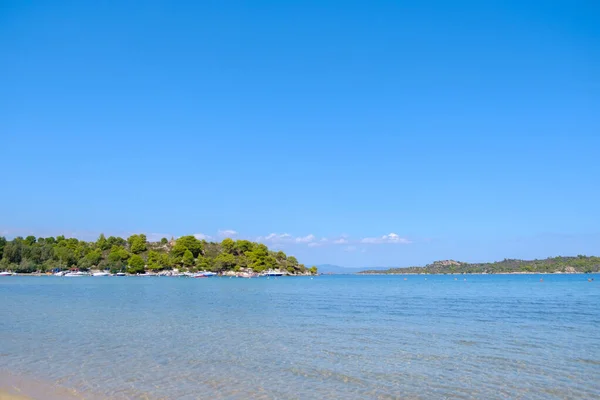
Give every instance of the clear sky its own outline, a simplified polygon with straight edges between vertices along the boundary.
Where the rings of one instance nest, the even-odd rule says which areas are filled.
[[[238,1],[158,2],[34,1],[4,0],[0,2],[0,158],[4,173],[0,186],[0,236],[71,234],[89,240],[100,233],[125,235],[143,231],[153,237],[189,234],[257,239],[295,255],[306,264],[331,263],[350,266],[407,266],[449,258],[472,261],[600,253],[600,1]]]

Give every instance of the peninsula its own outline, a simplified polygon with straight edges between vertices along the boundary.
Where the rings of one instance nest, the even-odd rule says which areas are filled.
[[[600,257],[579,255],[575,257],[555,257],[538,260],[529,260],[505,259],[501,261],[486,263],[474,263],[460,262],[452,260],[437,261],[425,266],[421,266],[398,268],[392,268],[385,270],[367,270],[358,273],[361,274],[499,274],[552,273],[595,273],[600,272]]]
[[[317,275],[317,266],[308,268],[302,264],[293,256],[288,256],[283,252],[269,250],[266,245],[246,240],[236,240],[226,238],[220,242],[209,242],[190,235],[169,240],[165,237],[156,242],[148,242],[146,234],[133,234],[126,239],[112,236],[106,238],[102,233],[94,243],[62,236],[52,237],[17,237],[10,241],[0,236],[0,271],[8,271],[18,273],[48,273],[76,269],[80,271],[99,270],[115,273],[141,274],[172,271],[193,273],[199,271],[208,271],[219,274],[231,274],[236,273],[257,274],[273,270],[285,275]]]

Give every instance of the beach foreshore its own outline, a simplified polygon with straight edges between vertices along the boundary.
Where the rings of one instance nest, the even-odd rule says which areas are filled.
[[[0,270],[0,276],[61,276],[69,277],[76,276],[87,276],[104,277],[108,276],[133,277],[178,277],[197,278],[220,277],[233,278],[231,277],[242,278],[277,277],[310,277],[319,275],[309,271],[305,272],[295,273],[278,269],[274,270],[269,270],[258,273],[248,268],[237,271],[222,271],[217,273],[209,271],[200,271],[194,272],[174,270],[165,270],[157,272],[133,273],[120,272],[112,273],[105,270],[92,269],[84,271],[79,271],[78,269],[64,270],[57,272],[17,272]]]
[[[103,397],[94,394],[84,393],[80,393],[76,390],[60,386],[49,381],[46,381],[21,374],[17,374],[7,370],[0,369],[0,400],[95,400],[103,400]]]
[[[557,271],[555,272],[501,272],[485,273],[475,272],[463,273],[459,272],[453,273],[433,273],[425,272],[417,273],[413,272],[395,273],[371,272],[360,272],[354,274],[356,275],[378,275],[376,276],[390,275],[405,276],[403,275],[420,276],[437,275],[441,276],[468,275],[590,275],[599,274],[596,272],[567,272]]]

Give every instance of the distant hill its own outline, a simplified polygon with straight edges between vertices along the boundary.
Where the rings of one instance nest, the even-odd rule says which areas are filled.
[[[579,255],[575,257],[556,257],[539,260],[529,260],[507,259],[500,261],[488,263],[469,263],[450,260],[437,261],[429,265],[401,268],[392,268],[383,270],[379,269],[371,269],[359,272],[362,274],[445,274],[468,273],[485,273],[489,274],[500,273],[594,273],[600,272],[600,257],[588,256]]]
[[[353,274],[358,273],[365,270],[365,268],[357,267],[347,267],[329,264],[324,264],[320,265],[317,265],[318,271],[319,273],[332,274]],[[369,270],[374,271],[388,270],[387,267],[373,267]]]

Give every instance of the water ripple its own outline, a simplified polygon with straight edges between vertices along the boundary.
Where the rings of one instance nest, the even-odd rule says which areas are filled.
[[[600,290],[582,276],[546,276],[542,286],[536,276],[470,276],[467,281],[454,281],[453,277],[431,276],[428,280],[397,277],[327,277],[268,280],[137,278],[85,278],[77,279],[12,277],[0,281],[0,366],[21,373],[33,374],[82,393],[100,393],[112,399],[275,399],[335,398],[356,399],[477,399],[482,398],[549,399],[598,398],[600,369]]]

